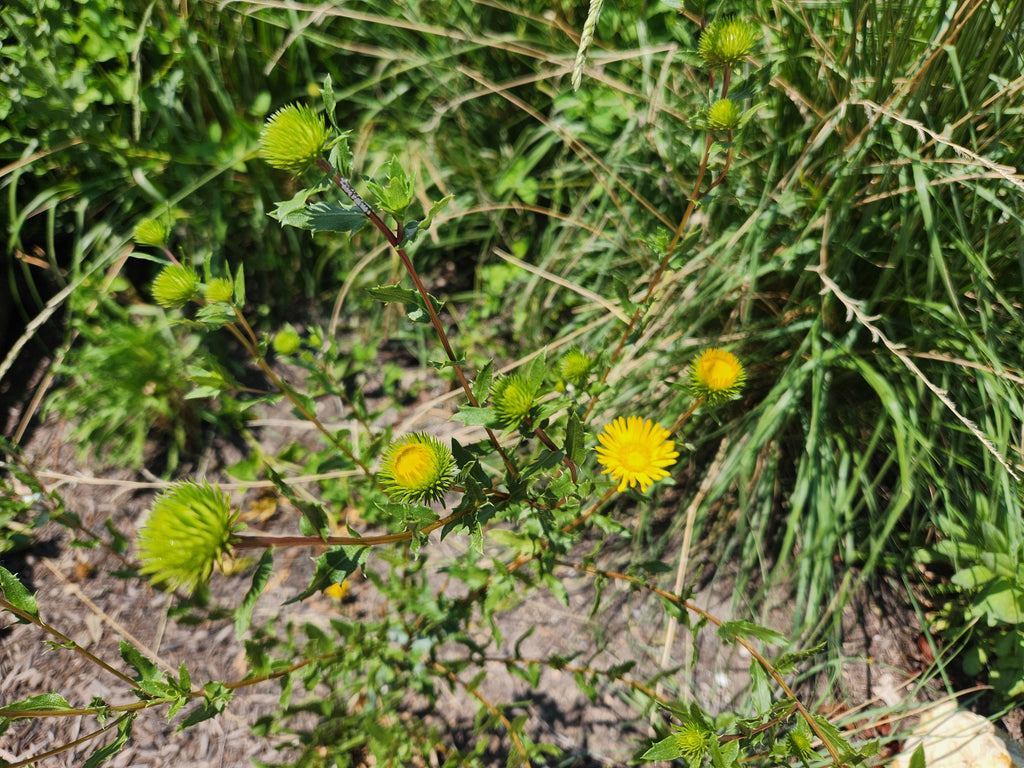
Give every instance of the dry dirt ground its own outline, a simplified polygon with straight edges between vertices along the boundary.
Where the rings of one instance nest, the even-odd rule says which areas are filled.
[[[229,618],[185,626],[167,617],[173,598],[141,581],[114,576],[122,563],[102,549],[71,548],[67,530],[52,523],[40,531],[35,547],[0,561],[35,591],[46,622],[118,667],[118,641],[127,640],[170,671],[186,661],[195,684],[208,680],[237,680],[245,674],[244,655]],[[562,574],[571,601],[568,608],[552,598],[533,599],[503,614],[501,625],[507,644],[534,628],[520,652],[532,657],[580,652],[596,669],[634,659],[633,677],[639,680],[661,668],[665,639],[664,611],[658,597],[622,589],[610,589],[597,616],[591,616],[593,581],[568,571]],[[612,687],[600,691],[595,703],[580,693],[570,672],[547,671],[537,688],[495,669],[481,690],[491,701],[521,701],[533,739],[558,745],[572,758],[559,764],[581,766],[620,765],[651,737],[647,726]],[[273,712],[279,695],[278,683],[266,683],[240,691],[222,716],[175,734],[181,715],[169,723],[158,709],[143,713],[136,721],[131,742],[107,765],[140,768],[252,765],[252,760],[280,761],[290,754],[287,740],[256,737],[249,729],[258,716]],[[837,712],[905,703],[924,664],[918,642],[920,631],[911,612],[882,593],[867,593],[848,612],[843,654],[849,660],[828,696],[839,701]],[[79,463],[65,424],[49,421],[35,428],[25,446],[27,458],[49,489],[56,490],[87,527],[101,532],[108,518],[120,531],[133,532],[162,484],[128,472],[103,472]],[[37,627],[15,624],[0,615],[0,704],[56,690],[73,704],[87,704],[94,696],[115,702],[131,701],[123,683],[68,650],[52,650]],[[304,587],[312,571],[309,553],[292,552],[276,559],[276,574],[256,608],[256,623],[272,615],[322,623],[333,617],[356,622],[374,607],[372,584],[357,581],[343,603],[321,595],[285,608],[281,604]],[[722,646],[711,632],[701,632],[689,680],[680,684],[712,711],[743,705],[734,699],[744,684],[749,658],[732,646]],[[18,722],[0,737],[0,759],[17,762],[74,741],[97,727],[93,718],[50,718]],[[719,566],[693,601],[724,619],[748,618],[730,607],[731,582],[728,566]],[[444,691],[435,709],[457,734],[471,730],[475,703]],[[213,577],[213,599],[231,607],[248,586],[248,579]],[[466,543],[455,538],[435,540],[428,545],[439,568],[448,559],[467,556]],[[89,743],[38,762],[39,766],[80,766],[98,743]],[[289,441],[286,412],[263,421],[265,440]],[[690,659],[686,633],[679,633],[668,655],[672,666]],[[223,454],[210,453],[196,471],[214,478]],[[492,748],[495,765],[504,765],[508,745],[496,734]],[[295,512],[282,504],[265,526],[284,525]],[[781,629],[785,624],[789,597],[779,594],[776,615]],[[888,727],[865,729],[867,736],[887,735]]]

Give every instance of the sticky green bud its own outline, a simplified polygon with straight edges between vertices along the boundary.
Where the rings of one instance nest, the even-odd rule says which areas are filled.
[[[491,391],[491,398],[494,409],[502,423],[508,427],[516,427],[528,417],[534,405],[538,393],[522,375],[514,374],[502,378],[495,382]]]
[[[168,233],[167,228],[163,223],[155,219],[144,219],[137,224],[133,234],[133,238],[136,244],[145,246],[158,247],[162,247],[166,242]]]
[[[260,135],[260,154],[272,167],[291,172],[297,175],[316,163],[322,156],[327,146],[329,135],[324,118],[305,105],[289,105],[280,109],[268,118]]]
[[[593,360],[585,353],[576,347],[572,347],[559,361],[559,374],[562,382],[578,387],[585,385],[593,366]]]
[[[142,564],[141,573],[150,574],[153,584],[165,584],[172,589],[183,587],[190,592],[207,583],[214,567],[230,552],[232,536],[242,527],[237,522],[237,514],[232,510],[229,498],[218,488],[187,481],[174,486],[155,500],[149,516],[139,532],[139,556]]]
[[[294,329],[289,327],[282,330],[275,334],[272,341],[272,345],[276,353],[283,355],[290,355],[299,349],[301,345],[301,337]]]
[[[168,308],[182,307],[194,298],[198,290],[199,283],[196,273],[190,268],[180,264],[172,264],[164,267],[153,282],[151,288],[153,299],[161,306]]]
[[[232,301],[234,288],[231,280],[227,278],[215,278],[206,285],[204,291],[205,298],[210,302],[215,303],[229,303]]]
[[[714,20],[704,31],[698,45],[698,54],[710,67],[731,69],[741,63],[752,51],[760,36],[755,24],[744,19],[724,17]]]
[[[736,103],[729,98],[717,100],[709,109],[707,115],[708,126],[714,130],[733,130],[738,127],[742,118],[742,111]]]

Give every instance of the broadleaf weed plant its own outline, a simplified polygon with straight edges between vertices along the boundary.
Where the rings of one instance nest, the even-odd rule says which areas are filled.
[[[894,403],[912,402],[924,375],[901,381],[874,356],[853,354],[856,332],[868,328],[873,338],[901,338],[831,281],[824,264],[811,271],[799,259],[827,252],[816,226],[872,265],[885,264],[872,223],[915,222],[918,211],[879,202],[934,195],[909,134],[929,129],[942,147],[942,125],[907,124],[902,102],[883,98],[892,78],[876,71],[861,94],[857,65],[896,28],[909,40],[930,40],[926,13],[893,14],[894,25],[871,19],[863,41],[826,50],[836,8],[812,20],[792,3],[780,3],[770,24],[718,13],[703,2],[679,3],[689,54],[643,70],[645,83],[678,82],[679,99],[646,124],[629,109],[635,88],[587,61],[602,18],[618,24],[627,14],[597,1],[590,6],[573,71],[577,93],[552,96],[554,118],[541,114],[468,64],[458,71],[476,88],[539,122],[537,130],[520,130],[496,179],[484,178],[445,146],[457,195],[428,201],[399,134],[364,168],[369,133],[336,120],[341,108],[330,80],[320,90],[324,104],[283,106],[263,125],[259,150],[269,165],[299,178],[271,214],[283,227],[362,246],[374,235],[386,243],[359,263],[397,265],[398,278],[367,291],[371,309],[423,352],[419,387],[453,387],[459,436],[442,427],[394,430],[349,371],[352,359],[374,364],[376,344],[351,345],[328,328],[297,324],[268,335],[252,322],[246,284],[253,273],[166,249],[167,231],[144,221],[136,230],[136,244],[156,248],[166,264],[151,288],[156,303],[194,330],[222,332],[247,353],[272,393],[322,437],[321,449],[271,454],[255,446],[243,472],[268,480],[297,513],[294,533],[244,530],[238,504],[223,487],[187,480],[164,490],[140,531],[142,570],[193,606],[207,599],[212,572],[252,569],[251,585],[230,605],[250,670],[240,679],[194,685],[187,667],[161,670],[128,642],[119,649],[128,674],[47,623],[32,595],[8,571],[0,571],[4,609],[123,682],[130,704],[102,700],[78,707],[54,693],[0,707],[3,729],[24,718],[98,716],[102,726],[87,737],[118,733],[89,762],[95,765],[125,744],[138,711],[189,709],[182,728],[219,714],[237,691],[275,679],[281,683],[280,710],[256,723],[260,734],[293,734],[298,764],[487,764],[489,735],[499,732],[509,764],[554,764],[575,759],[530,731],[519,704],[497,699],[483,684],[496,665],[534,688],[545,674],[569,673],[588,697],[613,689],[650,721],[633,758],[731,766],[744,761],[855,763],[866,756],[796,696],[791,679],[816,653],[752,622],[721,620],[696,604],[687,560],[701,500],[727,486],[746,465],[758,463],[771,486],[784,463],[767,448],[782,421],[772,415],[797,410],[810,435],[792,501],[818,500],[814,518],[787,520],[779,551],[820,551],[828,564],[802,562],[796,603],[813,614],[834,582],[823,576],[836,555],[826,517],[833,500],[831,465],[863,455],[862,465],[841,474],[865,486],[866,520],[895,473],[901,483],[883,517],[884,536],[842,553],[874,564],[911,498],[915,426]],[[606,667],[585,656],[528,652],[529,633],[506,639],[501,612],[546,590],[567,604],[569,575],[593,586],[595,616],[612,585],[658,598],[672,634],[679,625],[697,637],[708,628],[750,654],[750,696],[724,714],[680,693],[691,666],[673,667],[667,640],[662,670],[641,676],[632,660]],[[585,286],[567,279],[553,259],[530,264],[530,228],[510,225],[511,253],[476,274],[493,288],[479,317],[513,316],[523,332],[512,365],[479,349],[477,338],[430,279],[437,249],[463,243],[469,189],[481,195],[480,207],[553,212],[576,192],[538,171],[571,152],[595,170],[598,185],[571,205],[599,207],[630,233],[629,254],[590,265]],[[660,535],[648,522],[684,472],[693,441],[730,440],[737,443],[687,505],[672,591],[657,584],[671,553],[618,565],[610,547],[590,543]],[[313,576],[291,600],[346,599],[361,583],[373,585],[382,605],[373,618],[325,617],[320,623],[254,622],[254,610],[284,549],[314,552]],[[726,283],[724,266],[691,291],[680,290],[698,260],[712,263],[741,240],[751,283],[734,316],[759,331],[756,353],[722,328],[720,303],[681,330],[672,310],[679,301],[710,303]],[[850,430],[827,430],[823,402],[856,372],[896,416],[894,450],[887,421],[871,431],[863,454],[848,447],[866,420],[849,418]],[[929,224],[916,230],[932,256],[926,276],[900,262],[900,276],[945,289],[954,283]],[[458,734],[431,712],[445,691],[457,691],[477,709],[472,727]],[[634,161],[645,171],[628,180],[611,165],[636,146],[617,138],[626,129],[645,135],[658,159]],[[567,226],[546,237],[545,252],[585,253],[601,229]],[[891,44],[891,54],[924,63],[899,89],[912,103],[926,103],[928,55]],[[741,489],[739,526],[753,530],[772,503],[761,486]],[[750,70],[760,30],[768,30],[782,49],[780,89],[769,65]],[[214,367],[192,375],[204,397],[226,397],[240,385]],[[590,334],[550,334],[575,310],[599,314]],[[741,148],[776,189],[733,180]],[[877,166],[901,183],[858,207]],[[731,399],[757,387],[762,404],[744,421],[718,418],[748,402]],[[319,416],[325,398],[340,401],[354,426],[342,430]],[[587,115],[603,158],[565,128]],[[546,297],[568,288],[577,302],[548,317]],[[331,472],[317,496],[298,487],[298,475]],[[435,551],[451,542],[465,542],[463,555],[438,568]],[[1004,563],[997,569],[964,571],[960,584],[992,576],[1006,588]],[[1001,232],[1010,206],[997,194],[988,221]],[[382,110],[376,95],[347,82],[341,92]],[[991,278],[979,293],[1015,314]],[[422,108],[435,93],[428,82],[406,102]],[[892,169],[870,154],[881,146],[898,150]],[[508,277],[508,265],[530,272],[525,289]],[[827,60],[817,80],[796,62]],[[640,511],[633,531],[619,514],[626,505]],[[797,393],[806,387],[816,396],[805,415]],[[886,317],[896,328],[912,314],[904,307]],[[700,336],[706,348],[695,356],[683,336]],[[464,119],[491,124],[496,115],[482,109]],[[945,547],[947,558],[969,557],[974,550]],[[884,272],[876,293],[883,296],[895,270]],[[1015,549],[995,535],[989,552]],[[888,347],[902,364],[911,358],[896,344]],[[688,368],[677,364],[680,347],[690,349]],[[758,99],[774,118],[762,127]],[[998,449],[984,466],[999,474]],[[615,89],[587,90],[595,82],[614,82]],[[427,44],[425,56],[449,56]]]
[[[140,700],[129,705],[95,701],[77,708],[55,693],[0,708],[4,726],[26,717],[95,715],[119,736],[89,759],[95,765],[127,741],[136,712],[154,706],[166,707],[170,717],[194,700],[202,700],[184,719],[183,728],[218,714],[237,689],[273,678],[300,682],[313,693],[326,683],[340,690],[375,694],[334,727],[327,708],[305,754],[352,765],[356,755],[372,753],[384,764],[405,764],[417,752],[437,750],[447,764],[464,764],[479,747],[462,754],[433,728],[411,727],[403,709],[411,691],[434,699],[436,684],[458,688],[479,702],[481,727],[500,728],[508,738],[508,764],[544,763],[562,750],[533,741],[521,719],[482,695],[470,674],[498,645],[470,639],[469,619],[476,610],[490,623],[514,580],[543,584],[567,600],[557,572],[573,572],[651,592],[664,600],[668,614],[688,627],[711,622],[725,640],[747,648],[762,692],[740,721],[717,721],[696,702],[684,706],[615,670],[595,670],[567,659],[505,657],[506,667],[534,681],[543,667],[573,670],[585,691],[602,679],[638,691],[644,712],[663,710],[668,719],[654,718],[656,742],[636,754],[642,760],[680,759],[727,768],[767,748],[781,760],[807,761],[819,753],[839,766],[862,757],[829,722],[807,711],[783,676],[793,666],[792,655],[771,661],[756,645],[760,639],[787,649],[784,638],[748,622],[722,622],[690,601],[682,583],[671,593],[649,583],[642,571],[623,574],[599,565],[600,553],[579,560],[572,552],[588,524],[612,525],[605,510],[618,493],[641,503],[653,486],[670,477],[681,456],[673,437],[690,417],[736,398],[744,385],[745,367],[733,353],[711,347],[696,358],[669,402],[640,414],[617,415],[594,437],[592,422],[610,391],[609,375],[649,321],[659,284],[680,247],[694,244],[692,219],[700,201],[722,183],[730,169],[742,112],[730,95],[731,73],[755,50],[756,26],[743,19],[719,19],[702,30],[698,53],[707,69],[713,100],[694,125],[705,129],[704,152],[682,217],[656,244],[659,257],[609,351],[574,346],[555,358],[540,349],[520,371],[494,374],[495,359],[469,360],[451,336],[443,302],[430,293],[409,249],[451,200],[450,195],[428,204],[420,219],[409,214],[418,203],[414,175],[396,155],[370,178],[354,168],[348,133],[337,122],[333,83],[324,81],[322,113],[306,105],[285,106],[269,117],[260,136],[260,154],[273,167],[314,181],[269,213],[283,225],[309,231],[354,234],[368,224],[382,236],[400,262],[411,289],[399,283],[372,289],[373,300],[405,309],[403,322],[428,326],[443,353],[436,375],[451,375],[463,401],[453,418],[482,436],[466,445],[424,431],[391,438],[332,377],[326,354],[331,342],[321,329],[283,331],[272,338],[258,334],[247,321],[244,268],[217,277],[208,259],[201,274],[166,248],[167,229],[154,220],[139,223],[134,236],[138,245],[160,248],[168,261],[151,286],[155,302],[197,327],[228,332],[299,418],[311,423],[354,474],[349,502],[372,506],[388,533],[336,532],[342,521],[327,504],[300,497],[269,463],[263,470],[302,514],[295,535],[247,533],[228,494],[209,483],[179,482],[159,496],[139,533],[141,572],[173,589],[203,593],[214,570],[250,551],[261,554],[250,588],[235,610],[237,633],[249,631],[253,607],[272,572],[274,554],[292,546],[321,551],[310,583],[294,600],[321,592],[342,595],[359,572],[389,598],[391,618],[362,630],[332,619],[329,630],[306,626],[307,645],[286,644],[299,659],[270,659],[265,641],[248,646],[249,677],[194,687],[186,667],[164,674],[135,648],[122,642],[121,657],[137,674],[128,677],[46,624],[33,597],[4,569],[2,607],[118,676]],[[268,360],[271,352],[306,369],[313,384],[343,397],[371,438],[368,452],[318,419],[316,399],[286,380]],[[486,569],[468,562],[446,569],[469,590],[458,599],[425,591],[432,532],[445,537],[468,536],[475,556],[492,561]],[[199,371],[203,395],[225,397],[239,385],[223,372]],[[288,681],[280,720],[264,723],[266,733],[281,729],[290,714]],[[378,574],[368,558],[381,549],[390,574]],[[439,653],[454,638],[468,656]],[[804,739],[777,739],[790,728]],[[358,738],[339,738],[340,728]]]

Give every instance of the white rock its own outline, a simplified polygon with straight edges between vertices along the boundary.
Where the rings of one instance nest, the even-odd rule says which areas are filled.
[[[985,718],[971,712],[957,708],[956,702],[950,701],[931,709],[922,715],[919,723],[904,742],[903,750],[893,761],[894,768],[909,768],[911,757],[918,746],[923,745],[926,768],[1024,768],[1024,752],[1019,744]]]

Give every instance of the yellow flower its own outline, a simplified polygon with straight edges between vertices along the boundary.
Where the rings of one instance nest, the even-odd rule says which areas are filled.
[[[626,419],[618,417],[597,437],[602,446],[597,448],[598,460],[605,468],[602,474],[609,474],[620,483],[617,490],[621,491],[639,484],[641,492],[646,492],[649,485],[669,475],[665,468],[674,465],[679,455],[673,441],[669,440],[669,431],[657,424],[634,415]]]
[[[384,455],[380,476],[385,492],[395,500],[406,503],[421,503],[440,500],[451,485],[456,464],[450,450],[434,437],[423,433],[413,433],[391,443]]]
[[[733,398],[740,392],[745,380],[745,372],[741,363],[732,353],[711,347],[702,353],[693,364],[690,376],[691,391],[696,398],[700,398],[711,406]]]
[[[329,596],[337,600],[343,600],[348,593],[350,588],[350,583],[347,579],[339,583],[332,584],[323,591]]]

